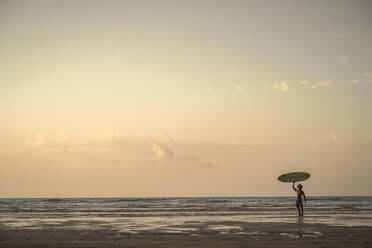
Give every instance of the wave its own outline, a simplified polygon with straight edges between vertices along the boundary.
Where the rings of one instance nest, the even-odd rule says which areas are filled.
[[[234,202],[232,200],[224,199],[212,199],[210,200],[205,201],[208,203],[223,203]]]
[[[65,199],[55,198],[49,198],[47,199],[43,199],[44,202],[60,202],[67,201]]]
[[[171,198],[120,198],[118,199],[112,199],[112,201],[117,202],[140,202],[138,201],[145,202],[149,202],[166,201],[173,199]]]

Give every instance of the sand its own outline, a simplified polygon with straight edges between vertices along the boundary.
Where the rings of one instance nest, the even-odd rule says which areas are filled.
[[[130,233],[110,228],[110,227],[95,229],[92,222],[92,228],[84,229],[75,228],[71,226],[50,227],[46,226],[39,229],[13,228],[0,226],[0,248],[17,247],[110,247],[150,247],[170,247],[174,248],[181,247],[211,247],[215,248],[222,247],[316,247],[372,247],[372,227],[355,227],[333,226],[318,224],[290,223],[258,223],[236,222],[220,222],[204,223],[190,223],[186,225],[176,227],[168,232],[152,230],[148,230],[135,233]]]

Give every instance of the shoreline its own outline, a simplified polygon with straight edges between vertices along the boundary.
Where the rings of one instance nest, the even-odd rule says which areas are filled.
[[[217,222],[190,222],[180,225],[170,227],[168,231],[160,231],[155,228],[151,230],[142,230],[135,234],[115,228],[109,225],[95,229],[93,221],[89,229],[79,228],[78,222],[73,225],[67,226],[51,227],[46,225],[38,229],[34,229],[0,226],[0,247],[4,248],[17,247],[90,247],[94,248],[103,247],[162,247],[166,248],[177,247],[260,247],[295,247],[300,246],[304,248],[311,247],[372,247],[372,227],[364,226],[349,227],[345,226],[334,226],[322,224],[288,223],[271,223],[224,221]]]

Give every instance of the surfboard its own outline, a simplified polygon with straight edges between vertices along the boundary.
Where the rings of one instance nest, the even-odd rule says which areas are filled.
[[[305,172],[290,172],[292,173],[287,173],[282,175],[278,177],[278,180],[282,182],[294,182],[292,181],[298,182],[306,180],[310,177],[310,174]]]

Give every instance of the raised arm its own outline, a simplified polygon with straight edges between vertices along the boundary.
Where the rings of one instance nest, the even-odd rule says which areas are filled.
[[[298,191],[297,190],[295,187],[295,181],[293,181],[293,185],[292,186],[294,191]]]

